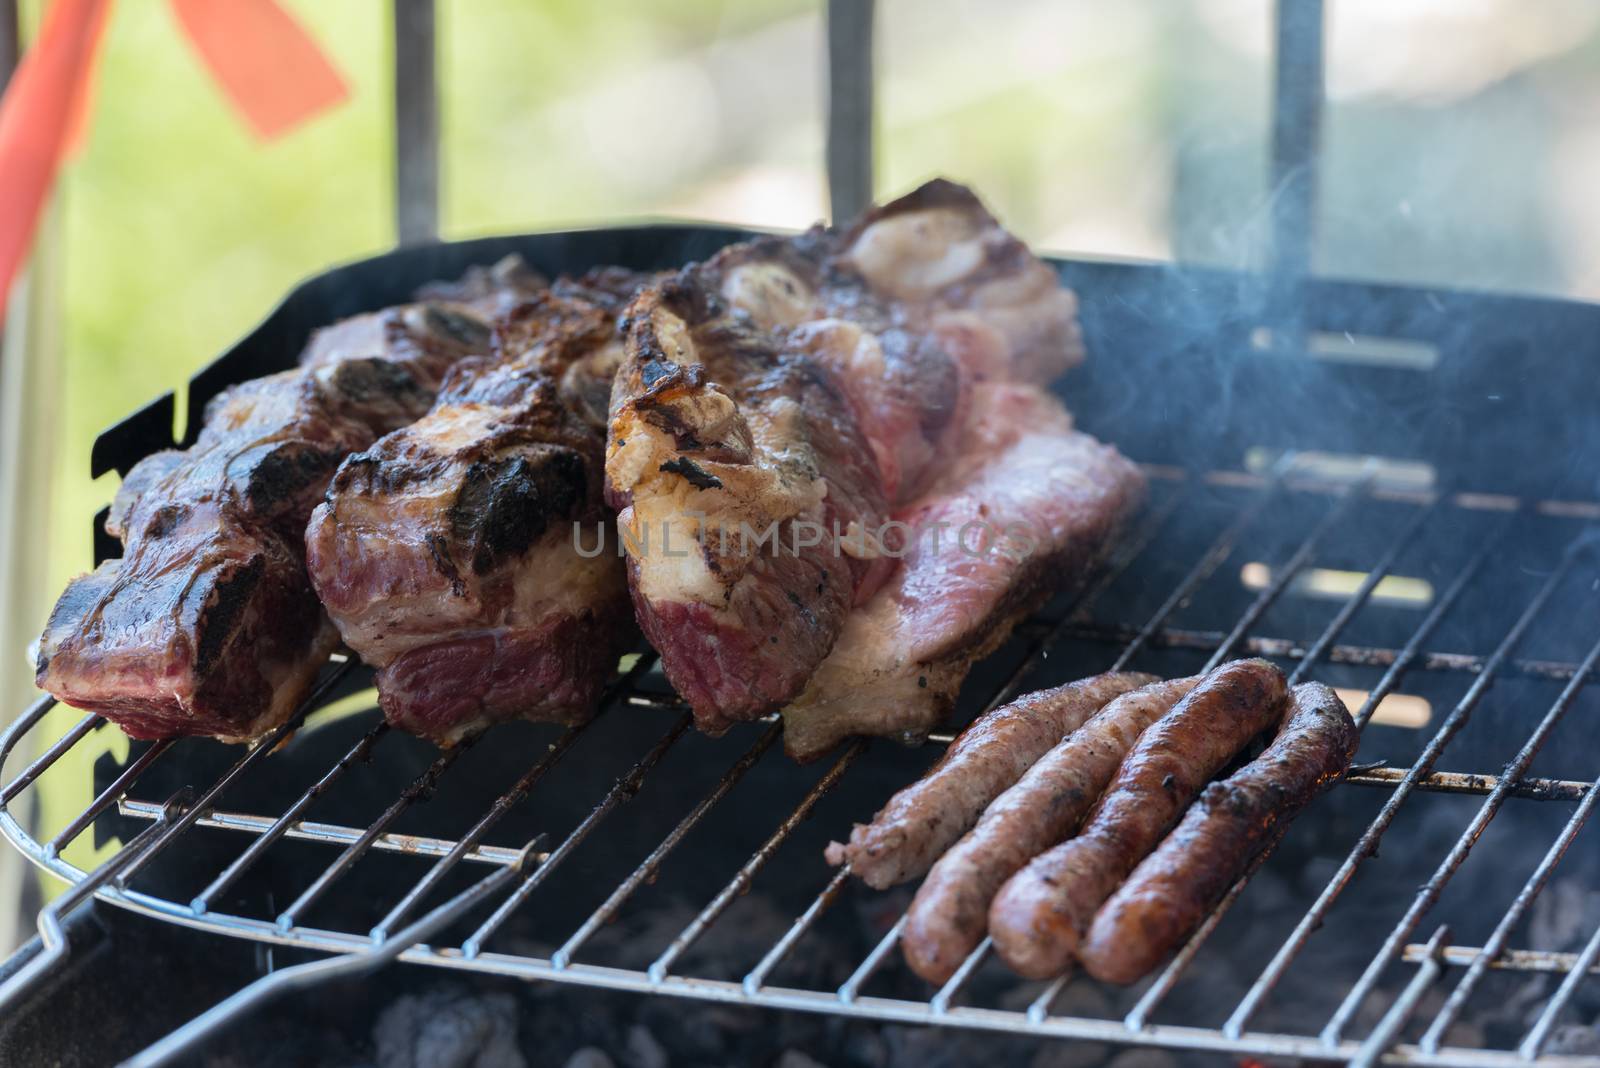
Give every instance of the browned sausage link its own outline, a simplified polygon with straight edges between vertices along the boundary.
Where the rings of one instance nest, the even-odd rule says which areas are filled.
[[[1140,735],[1201,682],[1200,676],[1173,681],[1158,682],[1114,699],[1046,754],[1013,785],[990,804],[976,826],[935,863],[911,905],[901,944],[912,971],[930,982],[944,983],[981,940],[987,927],[989,904],[1001,885],[1034,856],[1070,835],[1099,797]]]
[[[941,759],[923,778],[897,793],[869,824],[856,824],[847,844],[829,843],[825,856],[835,866],[849,861],[855,874],[878,890],[924,874],[936,858],[973,825],[989,803],[1016,780],[1038,758],[1110,700],[1157,680],[1154,676],[1137,673],[1108,673],[1027,695],[974,721],[953,741]]]
[[[1280,670],[1262,659],[1231,662],[1214,672],[1140,738],[1078,836],[1038,856],[1007,882],[996,896],[989,914],[990,932],[1000,957],[1018,973],[1031,979],[1060,975],[1071,965],[1081,937],[1101,904],[1144,856],[1152,850],[1207,781],[1258,734],[1274,724],[1282,714],[1286,685]]]
[[[1102,981],[1127,984],[1147,974],[1190,934],[1243,871],[1250,861],[1315,795],[1347,770],[1359,743],[1359,734],[1345,706],[1329,687],[1312,682],[1294,688],[1289,715],[1275,740],[1258,758],[1226,780],[1208,786],[1177,827],[1139,867],[1096,916],[1078,954],[1087,972]]]

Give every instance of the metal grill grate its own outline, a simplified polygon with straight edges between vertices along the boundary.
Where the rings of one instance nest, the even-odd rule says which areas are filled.
[[[1512,941],[1594,808],[1600,785],[1590,778],[1534,778],[1535,761],[1592,676],[1600,645],[1567,655],[1589,638],[1599,570],[1589,550],[1589,511],[1464,494],[1392,492],[1370,467],[1344,485],[1309,479],[1291,454],[1264,476],[1153,470],[1155,503],[1093,585],[1019,630],[975,711],[998,706],[1029,685],[1063,681],[1056,664],[1156,668],[1185,657],[1214,665],[1237,655],[1269,655],[1288,665],[1296,681],[1329,673],[1368,684],[1357,718],[1368,735],[1348,783],[1387,792],[1375,815],[1337,830],[1372,792],[1336,790],[1297,821],[1286,840],[1318,842],[1330,875],[1300,878],[1291,927],[1222,1018],[1173,996],[1223,948],[1210,943],[1233,910],[1251,901],[1247,874],[1167,967],[1106,1018],[1057,1009],[1068,979],[1040,986],[1000,980],[1001,996],[979,997],[974,976],[998,980],[986,941],[940,991],[873,993],[887,972],[897,970],[902,914],[836,988],[781,984],[776,975],[844,897],[872,895],[812,852],[784,848],[830,793],[854,780],[864,808],[832,814],[825,833],[840,837],[906,778],[904,753],[882,743],[852,742],[828,762],[793,807],[772,816],[760,844],[644,968],[620,968],[584,959],[596,933],[615,920],[753,773],[781,736],[778,723],[749,724],[704,747],[728,769],[678,818],[664,806],[627,806],[667,757],[693,735],[689,718],[642,655],[615,684],[602,715],[592,725],[551,733],[524,772],[454,838],[399,832],[408,809],[464,785],[452,776],[469,746],[441,753],[367,825],[313,821],[319,802],[342,782],[373,773],[367,760],[391,732],[378,720],[278,815],[228,809],[226,793],[271,767],[269,755],[300,723],[287,725],[185,797],[157,798],[139,788],[151,768],[179,765],[202,743],[155,744],[135,756],[81,813],[48,839],[21,826],[8,806],[104,725],[93,715],[78,722],[0,789],[0,829],[39,866],[110,903],[223,935],[332,953],[351,968],[390,959],[529,979],[915,1024],[1270,1056],[1366,1062],[1508,1064],[1555,1059],[1542,1050],[1600,951],[1600,929],[1577,955],[1513,947]],[[1254,1027],[1290,976],[1321,965],[1302,960],[1385,835],[1425,794],[1453,797],[1473,814],[1435,850],[1413,833],[1408,851],[1424,851],[1425,882],[1390,888],[1392,923],[1356,923],[1358,979],[1332,985],[1341,1002],[1304,1028]],[[1454,945],[1430,917],[1491,821],[1514,799],[1561,817],[1528,859],[1526,879],[1505,909],[1488,908],[1482,948]],[[655,843],[619,882],[587,887],[589,913],[546,952],[496,937],[605,823],[647,828]],[[489,844],[498,825],[515,811],[538,822],[540,790],[564,763],[597,760],[581,743],[620,720],[637,757],[564,837]],[[813,889],[779,939],[753,948],[747,972],[731,978],[699,973],[690,953],[748,891],[775,876]],[[1490,976],[1566,973],[1514,1049],[1461,1048],[1447,1039],[1452,1024],[1469,1019]],[[410,857],[411,873],[370,931],[308,924],[304,918],[363,862],[381,853]],[[1438,770],[1436,766],[1499,680],[1517,680],[1498,774]],[[1373,714],[1402,685],[1452,693],[1447,710],[1416,735],[1412,759],[1373,762]],[[223,831],[250,838],[229,864],[196,880],[192,900],[139,888],[162,851]],[[1305,640],[1260,634],[1290,600],[1304,601],[1298,582],[1323,562],[1366,572]],[[230,891],[270,854],[298,849],[299,896],[270,917],[225,910]],[[65,862],[61,850],[110,810],[151,825],[91,873]],[[1437,594],[1407,615],[1376,607],[1373,595],[1400,564],[1437,570]],[[173,1036],[170,1053],[279,987],[312,981],[292,967]],[[0,739],[0,761],[29,745],[52,703],[37,703]],[[1252,596],[1222,566],[1259,553],[1279,562]],[[1484,632],[1483,620],[1499,630],[1465,652],[1437,649],[1441,637]],[[356,668],[334,663],[307,709],[318,708]],[[464,862],[493,867],[493,874],[446,899]],[[1371,617],[1392,643],[1341,644]],[[1218,629],[1177,625],[1225,606],[1236,614]],[[315,843],[336,848],[323,869],[303,864]],[[1452,986],[1444,1002],[1423,1013],[1438,982]],[[1289,513],[1306,518],[1292,538],[1283,534]],[[1398,728],[1384,728],[1383,744],[1403,749]],[[1174,534],[1196,549],[1175,561]],[[1535,645],[1553,646],[1563,655],[1534,659]],[[1490,579],[1512,577],[1515,596]],[[447,928],[466,936],[428,942]]]

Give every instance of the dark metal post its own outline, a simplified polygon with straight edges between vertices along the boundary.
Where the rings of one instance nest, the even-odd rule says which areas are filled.
[[[20,26],[17,0],[0,0],[0,92],[4,91],[20,55]]]
[[[853,217],[871,203],[873,194],[873,44],[874,0],[829,0],[827,7],[827,121],[826,159],[831,217],[836,223]]]
[[[397,236],[400,246],[436,241],[439,230],[439,125],[435,65],[435,8],[433,0],[393,0],[394,48],[394,108],[396,132],[395,180]]]
[[[1323,0],[1276,0],[1276,51],[1272,137],[1272,263],[1275,270],[1288,277],[1304,277],[1310,271],[1314,237],[1322,111],[1324,102]]]

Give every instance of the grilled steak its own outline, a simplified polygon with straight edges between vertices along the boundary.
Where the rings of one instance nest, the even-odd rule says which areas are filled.
[[[1025,696],[987,714],[967,727],[923,778],[896,794],[869,824],[855,825],[848,844],[830,843],[826,855],[830,864],[850,863],[852,872],[878,890],[921,875],[977,820],[986,807],[1062,737],[1074,731],[1108,701],[1155,681],[1153,676],[1130,673],[1105,674]]]
[[[469,304],[422,303],[367,316],[320,333],[309,345],[300,368],[235,386],[211,402],[195,446],[148,456],[129,472],[113,506],[107,529],[124,542],[124,554],[68,585],[39,640],[37,684],[70,705],[103,714],[138,739],[207,734],[229,741],[249,741],[292,715],[338,638],[312,592],[304,566],[303,532],[307,518],[342,459],[427,411],[435,384],[452,362],[487,346],[489,326]]]
[[[1137,468],[1112,448],[1071,429],[1070,417],[1054,397],[1029,384],[979,383],[972,391],[972,408],[961,442],[945,474],[925,493],[893,515],[913,535],[903,547],[897,568],[879,590],[851,614],[833,651],[814,674],[804,692],[783,711],[786,749],[798,760],[815,759],[850,734],[882,735],[916,744],[947,715],[972,663],[997,648],[1018,622],[1055,593],[1079,581],[1097,567],[1121,526],[1142,502],[1144,481]]]
[[[710,733],[774,710],[797,693],[828,650],[875,564],[867,539],[835,551],[843,533],[880,528],[887,512],[882,482],[846,397],[820,365],[782,345],[778,336],[729,313],[707,272],[692,266],[672,280],[647,288],[628,310],[625,328],[627,359],[615,382],[606,469],[608,501],[618,509],[637,617],[672,683],[694,710],[697,725]]]
[[[1346,772],[1359,744],[1359,732],[1339,697],[1325,685],[1310,683],[1293,688],[1289,713],[1275,739],[1258,758],[1225,780],[1208,786],[1169,836],[1138,867],[1098,913],[1078,951],[1085,970],[1101,981],[1125,984],[1141,979],[1189,936],[1255,856],[1312,798]]]
[[[989,912],[989,930],[1000,958],[1026,978],[1047,978],[1064,973],[1076,956],[1079,941],[1100,906],[1161,839],[1207,782],[1255,736],[1282,718],[1286,685],[1280,670],[1265,660],[1237,660],[1216,670],[1139,739],[1077,836],[1035,858],[1000,889]]]
[[[1198,677],[1155,682],[1112,700],[1032,765],[1015,784],[989,804],[978,824],[936,862],[912,902],[901,942],[907,962],[915,973],[930,982],[944,983],[979,944],[987,931],[989,906],[997,890],[1029,860],[1071,834],[1101,794],[1142,732],[1167,712],[1202,680]]]
[[[632,587],[645,630],[662,652],[666,672],[709,730],[759,714],[795,698],[839,632],[838,605],[861,605],[897,566],[899,526],[868,543],[848,537],[852,517],[870,532],[882,500],[915,516],[979,505],[949,478],[957,454],[990,431],[991,399],[973,416],[984,383],[1044,383],[1082,357],[1073,296],[962,187],[937,180],[837,231],[818,228],[793,238],[768,238],[730,247],[678,281],[671,298],[634,317],[634,370],[619,379],[608,465],[612,498],[634,531],[677,531],[676,543],[694,545],[687,564],[631,554]],[[1045,592],[1044,567],[1091,563],[1102,539],[1136,500],[1137,476],[1109,464],[1088,438],[1062,438],[1052,458],[1088,463],[1106,492],[1087,507],[1108,522],[1071,532],[1086,536],[1064,560],[1058,544],[1031,566],[990,568],[995,615],[960,633],[935,636],[933,653],[967,652],[928,664],[943,680],[924,716],[937,719],[971,660],[1002,640],[1012,620]],[[827,538],[806,567],[705,549],[702,528],[717,537],[751,519],[757,531],[798,518],[814,523],[820,501]],[[773,363],[826,371],[827,402],[803,406],[801,421],[776,421],[760,407],[775,400],[770,381],[752,393],[751,378]],[[790,751],[809,757],[846,733],[887,733],[903,728],[810,714],[789,719]],[[702,338],[684,348],[682,322],[701,332],[715,322],[725,348],[766,349],[760,361],[707,360]],[[811,460],[822,440],[832,438],[850,470],[845,486]],[[1064,413],[1048,399],[1028,395],[1011,415],[1043,414],[1041,429],[1066,426]],[[736,473],[764,472],[760,483],[727,488],[706,463],[732,462]],[[793,740],[800,720],[818,722],[810,739]],[[668,302],[677,306],[664,331],[654,317]],[[922,581],[914,576],[899,583],[902,597]],[[936,481],[946,487],[942,498],[929,499]],[[766,439],[747,442],[753,425]]]
[[[622,564],[604,529],[610,523],[602,499],[605,412],[593,408],[621,357],[614,311],[576,295],[549,292],[515,306],[496,326],[495,356],[462,361],[451,373],[430,413],[344,461],[305,532],[312,583],[347,644],[374,667],[381,706],[391,723],[446,745],[491,722],[517,716],[571,723],[591,716],[604,682],[633,632]]]

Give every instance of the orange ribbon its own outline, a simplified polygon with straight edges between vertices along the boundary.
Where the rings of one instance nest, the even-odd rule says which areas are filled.
[[[34,46],[23,56],[0,102],[0,303],[4,302],[30,245],[39,217],[66,148],[94,54],[95,39],[102,28],[109,0],[58,0],[50,8]]]
[[[110,0],[54,0],[32,45],[21,60],[0,102],[0,319],[13,282],[27,254],[41,214],[64,158],[86,140],[96,51],[110,7]],[[311,37],[273,0],[171,0],[178,23],[212,75],[255,134],[264,140],[274,138],[348,97],[348,87]]]
[[[172,0],[172,7],[189,41],[259,138],[272,139],[323,110],[339,104],[349,96],[346,84],[312,39],[274,0]]]

